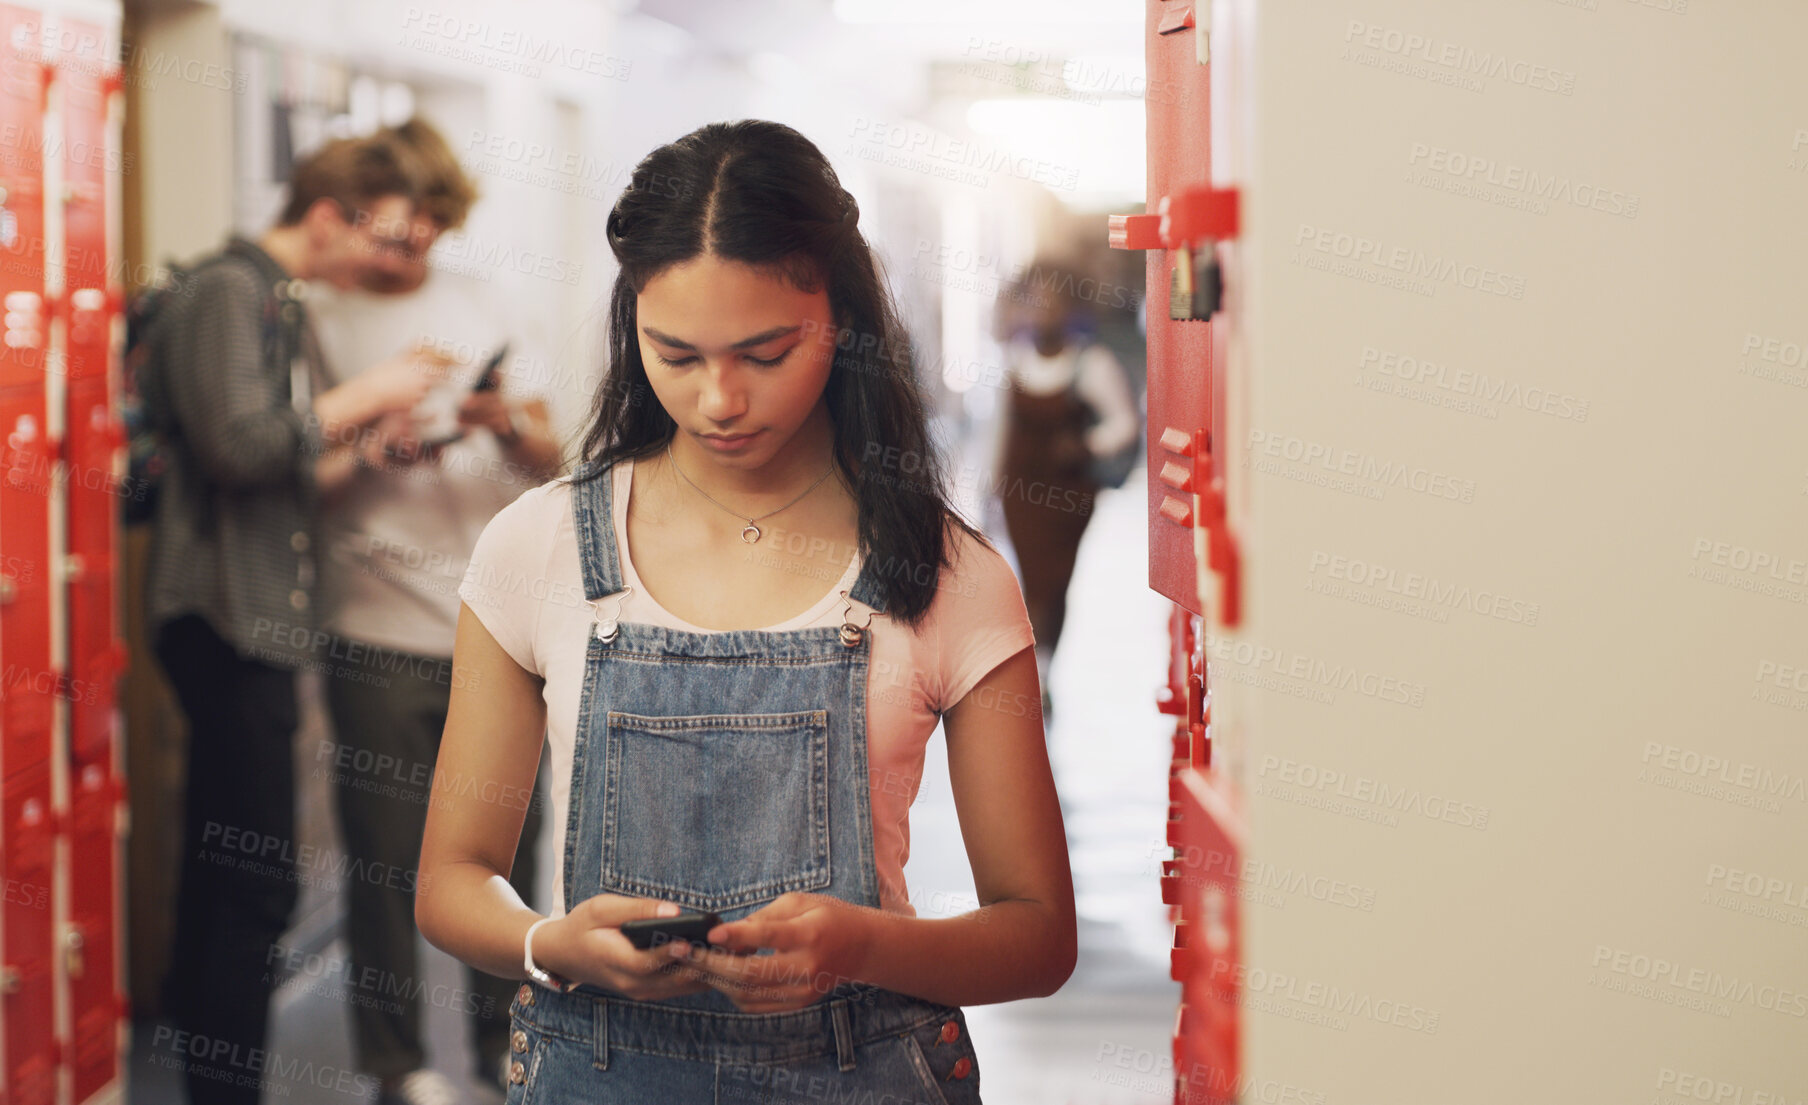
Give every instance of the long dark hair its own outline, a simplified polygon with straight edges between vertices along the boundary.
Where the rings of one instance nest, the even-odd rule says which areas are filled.
[[[954,526],[985,540],[948,502],[942,461],[928,430],[925,404],[905,329],[858,223],[858,207],[818,148],[795,129],[770,121],[710,123],[650,153],[637,166],[606,222],[608,240],[620,267],[610,298],[608,374],[598,388],[581,450],[579,481],[596,477],[619,459],[647,457],[665,448],[677,427],[650,389],[638,343],[637,296],[660,272],[705,254],[773,271],[806,294],[826,286],[836,333],[805,336],[836,344],[825,392],[834,430],[834,459],[858,503],[859,553],[877,569],[885,587],[887,617],[914,627],[930,608],[949,558]]]

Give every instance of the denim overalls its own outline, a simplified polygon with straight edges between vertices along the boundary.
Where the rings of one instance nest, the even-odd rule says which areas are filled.
[[[613,473],[603,471],[571,489],[585,594],[598,611],[587,637],[563,863],[565,909],[601,892],[655,898],[736,920],[787,891],[817,893],[876,908],[879,900],[873,853],[865,714],[871,618],[849,608],[842,627],[700,633],[614,620],[624,592],[611,509]],[[979,1102],[979,1072],[961,1010],[886,990],[824,979],[825,998],[799,1011],[745,1014],[714,989],[655,1002],[636,1001],[587,985],[567,995],[525,983],[513,1001],[508,1105],[595,1102],[671,1105],[773,1102],[950,1105]],[[882,614],[881,582],[868,563],[849,597]]]

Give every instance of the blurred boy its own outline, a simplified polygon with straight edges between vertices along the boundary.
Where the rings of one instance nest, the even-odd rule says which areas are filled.
[[[287,927],[296,900],[293,741],[297,721],[295,669],[316,661],[317,522],[322,498],[341,488],[377,448],[376,422],[417,405],[443,368],[444,358],[403,353],[333,387],[309,321],[301,280],[349,288],[373,277],[390,242],[379,241],[377,226],[412,215],[418,189],[413,165],[383,144],[350,139],[329,143],[296,166],[279,222],[255,241],[238,237],[194,270],[183,292],[172,294],[153,325],[167,466],[158,500],[147,584],[148,619],[157,653],[189,722],[184,848],[166,1003],[177,1025],[210,1045],[184,1055],[191,1101],[256,1104],[260,1093],[239,1059],[264,1045],[271,985],[270,949]]]
[[[361,467],[325,518],[323,577],[329,600],[324,627],[355,661],[325,685],[339,747],[337,762],[402,764],[383,775],[380,789],[351,769],[339,770],[338,808],[347,851],[377,869],[412,870],[417,867],[435,761],[449,703],[458,586],[477,536],[496,511],[556,472],[561,458],[543,399],[517,399],[504,389],[471,391],[480,363],[512,336],[497,329],[490,310],[455,277],[427,270],[425,253],[441,233],[462,225],[477,192],[436,130],[418,119],[374,137],[404,148],[423,170],[421,199],[406,236],[412,248],[387,252],[363,285],[390,295],[326,292],[316,297],[316,316],[333,365],[355,367],[423,340],[470,357],[436,395],[449,418],[435,428],[411,413],[393,414],[383,425],[398,443],[394,464]],[[352,1007],[358,1066],[382,1081],[379,1103],[446,1103],[462,1097],[445,1076],[426,1067],[421,1028],[420,971],[411,890],[367,879],[348,882],[348,944],[358,978],[373,968],[391,983],[382,1000]],[[485,1079],[494,1087],[508,1052],[508,1007],[517,982],[469,970],[469,991],[452,1005],[473,1012],[474,1043]],[[524,898],[531,898],[540,814],[538,801],[530,804],[510,882]],[[441,447],[422,443],[441,434],[463,434]],[[399,226],[384,236],[401,241]]]

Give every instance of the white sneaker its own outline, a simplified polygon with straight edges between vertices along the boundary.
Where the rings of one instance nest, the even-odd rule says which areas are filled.
[[[386,1080],[378,1097],[378,1105],[464,1105],[462,1096],[452,1081],[438,1072],[427,1069],[418,1069],[394,1080]]]

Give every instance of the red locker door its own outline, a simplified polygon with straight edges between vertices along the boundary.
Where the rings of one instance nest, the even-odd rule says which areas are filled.
[[[118,155],[109,142],[107,123],[113,78],[99,71],[102,58],[79,56],[57,70],[56,77],[62,100],[63,138],[61,156],[64,177],[65,293],[71,308],[69,342],[71,379],[104,373],[108,334],[104,325],[107,281],[106,234],[106,202],[109,172],[118,169]],[[69,39],[81,43],[105,41],[101,28],[75,21],[65,21]]]
[[[1239,1014],[1242,1001],[1242,973],[1239,896],[1243,850],[1242,816],[1210,773],[1189,767],[1175,774],[1171,788],[1179,812],[1172,836],[1176,849],[1180,913],[1172,976],[1183,985],[1174,1041],[1177,1105],[1212,1105],[1239,1100],[1237,1090],[1241,1076]]]
[[[121,1056],[119,1024],[128,1007],[119,987],[119,810],[124,789],[115,768],[115,681],[125,654],[117,635],[114,585],[119,496],[132,492],[117,477],[123,433],[114,412],[112,368],[115,297],[110,290],[107,232],[111,177],[120,165],[108,120],[118,75],[102,70],[109,37],[98,27],[69,20],[66,39],[77,44],[77,55],[57,68],[64,140],[62,146],[65,289],[59,305],[64,320],[68,381],[65,425],[67,554],[65,561],[69,677],[69,757],[67,984],[73,1047],[68,1056],[75,1102],[83,1102],[118,1079]]]
[[[1194,432],[1210,428],[1212,415],[1212,322],[1174,320],[1167,316],[1176,253],[1145,240],[1130,247],[1146,249],[1148,400],[1149,586],[1194,613],[1203,613],[1197,586],[1190,479]],[[1147,211],[1158,217],[1162,200],[1188,186],[1204,186],[1210,180],[1210,71],[1195,60],[1192,0],[1147,0]]]
[[[102,765],[90,765],[72,774],[69,841],[71,861],[67,968],[74,1049],[70,1057],[74,1083],[73,1101],[81,1102],[117,1078],[120,1055],[119,1022],[126,1012],[126,999],[115,987],[119,976],[118,935],[115,930],[119,853],[118,812],[124,785]]]
[[[0,331],[0,388],[28,384],[42,384],[46,369],[46,324],[44,294],[46,256],[43,159],[47,69],[33,55],[22,50],[21,44],[35,43],[43,14],[0,5],[0,135],[6,139],[0,155],[0,306],[5,310]]]
[[[116,476],[115,459],[123,438],[113,412],[110,371],[114,298],[109,294],[106,233],[109,176],[119,165],[108,127],[109,103],[118,79],[99,70],[99,58],[81,57],[56,71],[62,110],[66,289],[63,297],[69,386],[65,426],[68,520],[69,673],[72,687],[80,686],[86,693],[71,695],[71,756],[74,768],[96,763],[109,770],[113,685],[123,651],[118,644],[113,591],[115,528],[119,495],[132,492]],[[66,38],[77,43],[106,42],[101,28],[71,20]]]
[[[115,465],[122,433],[113,414],[104,377],[73,382],[68,393],[66,430],[68,555],[65,561],[68,605],[70,756],[73,771],[92,763],[110,771],[116,682],[123,660],[123,649],[117,638],[115,598],[115,529],[119,496],[131,491],[116,478]]]
[[[5,555],[0,570],[0,695],[0,732],[3,736],[4,773],[8,776],[43,765],[49,760],[54,697],[67,690],[52,666],[50,627],[50,588],[53,577],[48,536],[50,498],[53,492],[53,452],[46,433],[44,393],[40,382],[0,389],[0,538],[4,539]]]
[[[44,398],[46,331],[43,290],[45,272],[43,131],[46,69],[18,44],[34,42],[42,14],[0,6],[0,134],[9,138],[0,163],[0,534],[5,553],[0,569],[0,687],[0,761],[8,778],[48,761],[54,687],[49,640],[49,589],[53,574],[47,540],[48,508],[54,454],[48,439]]]
[[[8,777],[0,791],[0,839],[5,859],[5,894],[0,906],[0,939],[5,962],[0,967],[0,1023],[4,1029],[5,1080],[9,1105],[48,1105],[55,1100],[58,1051],[52,1010],[54,990],[53,956],[52,871],[54,839],[49,764],[41,762],[28,770]]]

